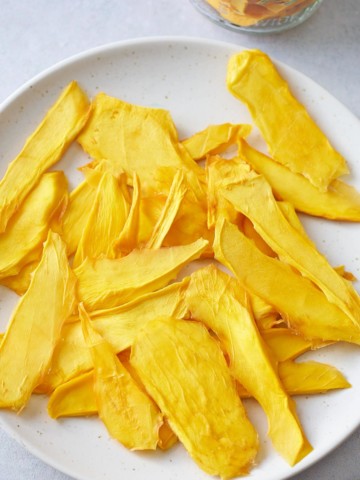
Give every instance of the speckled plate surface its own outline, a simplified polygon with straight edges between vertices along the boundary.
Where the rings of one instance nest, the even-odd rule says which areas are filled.
[[[27,135],[31,133],[63,87],[71,80],[76,79],[90,96],[102,91],[134,103],[169,109],[178,127],[181,138],[212,123],[223,122],[250,122],[250,118],[245,108],[228,93],[225,86],[226,64],[231,54],[242,49],[238,46],[196,39],[178,38],[160,38],[156,39],[142,39],[103,47],[80,55],[60,64],[40,75],[11,96],[1,107],[0,124],[0,176],[4,173],[8,163],[20,149]],[[35,395],[20,416],[4,411],[0,411],[0,425],[34,454],[61,471],[81,480],[102,480],[114,478],[172,480],[183,478],[190,480],[202,480],[210,478],[197,467],[179,444],[168,452],[138,453],[128,451],[109,437],[105,429],[96,418],[52,420],[46,414],[46,398]],[[281,480],[290,477],[322,458],[353,432],[360,423],[360,351],[351,345],[337,345],[307,356],[318,360],[330,363],[339,368],[353,385],[352,389],[318,396],[296,398],[298,412],[314,451],[294,468],[290,468],[274,451],[266,435],[266,418],[254,401],[246,401],[246,407],[259,432],[261,443],[257,466],[251,472],[251,480]],[[303,102],[334,144],[347,159],[352,173],[349,181],[360,188],[360,125],[358,120],[334,98],[308,78],[284,65],[278,64],[279,69],[289,82],[295,94]],[[347,269],[359,276],[360,250],[360,226],[303,217],[305,227],[320,249],[333,265],[345,264]],[[75,168],[88,160],[75,144],[70,149],[60,164],[69,177],[72,186],[82,178]],[[4,329],[11,312],[18,298],[2,287],[0,293],[0,331]],[[251,139],[254,144],[263,147],[255,129]]]

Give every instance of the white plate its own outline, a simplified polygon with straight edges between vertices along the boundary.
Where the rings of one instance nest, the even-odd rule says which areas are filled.
[[[245,108],[227,92],[225,85],[226,64],[231,54],[243,48],[238,46],[196,39],[160,38],[125,42],[97,49],[66,61],[45,72],[16,92],[1,108],[0,125],[0,176],[4,173],[7,165],[65,85],[75,78],[91,96],[102,91],[134,103],[170,109],[182,137],[217,122],[250,122],[250,118]],[[210,478],[197,467],[179,444],[168,452],[144,453],[130,452],[109,437],[105,429],[97,419],[64,419],[56,422],[46,415],[46,398],[34,395],[28,406],[19,416],[6,411],[0,411],[0,425],[34,454],[61,471],[81,480],[100,480],[120,477],[129,480],[152,478],[171,480],[182,478],[202,480]],[[351,434],[360,423],[360,356],[357,348],[347,345],[338,345],[318,352],[311,357],[333,364],[342,371],[353,385],[352,389],[318,396],[297,398],[298,412],[314,451],[294,468],[290,468],[274,451],[266,436],[266,420],[259,407],[252,400],[245,403],[261,437],[261,448],[258,458],[258,464],[251,473],[251,480],[280,480],[292,476],[320,459]],[[347,159],[352,172],[351,182],[360,186],[360,125],[357,119],[336,100],[311,80],[286,66],[278,64],[281,72],[289,82],[294,92],[307,107],[334,144]],[[345,264],[347,269],[359,276],[359,254],[360,226],[304,217],[304,224],[322,252],[326,254],[333,265]],[[88,161],[77,146],[72,146],[60,164],[74,185],[80,180],[81,176],[75,167]],[[17,298],[5,289],[0,289],[0,332],[4,327]],[[255,133],[252,140],[259,141]]]

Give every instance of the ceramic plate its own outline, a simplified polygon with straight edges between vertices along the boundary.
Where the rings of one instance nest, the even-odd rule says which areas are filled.
[[[229,122],[252,122],[246,109],[227,92],[225,85],[226,66],[229,56],[242,48],[238,46],[202,40],[181,38],[172,39],[162,38],[131,41],[104,47],[75,57],[54,67],[25,85],[2,105],[0,120],[0,176],[4,174],[7,165],[20,149],[25,139],[32,131],[65,85],[75,78],[91,97],[101,91],[134,103],[170,110],[182,138],[212,123]],[[81,480],[102,480],[120,477],[129,480],[138,480],[148,478],[202,480],[210,478],[198,468],[179,444],[168,452],[138,453],[128,451],[109,437],[106,430],[96,418],[51,420],[46,414],[46,398],[34,395],[29,404],[19,416],[6,411],[0,411],[0,425],[34,454],[61,471]],[[251,472],[251,480],[280,480],[292,476],[320,459],[351,434],[360,423],[360,351],[349,345],[340,344],[308,355],[317,360],[330,363],[342,371],[353,386],[351,389],[323,395],[296,398],[299,415],[314,451],[294,468],[290,468],[274,451],[266,435],[266,418],[254,401],[246,401],[246,407],[261,436],[261,447],[257,465]],[[360,125],[357,119],[329,94],[305,76],[282,64],[277,65],[290,84],[294,93],[304,103],[335,146],[347,159],[352,173],[348,181],[360,187]],[[333,265],[343,265],[359,277],[359,254],[360,226],[303,217],[304,225],[315,242]],[[82,178],[76,167],[88,161],[77,146],[73,144],[59,166],[66,171],[72,187]],[[0,290],[0,331],[4,329],[17,298],[4,288]],[[250,140],[263,148],[256,130]]]

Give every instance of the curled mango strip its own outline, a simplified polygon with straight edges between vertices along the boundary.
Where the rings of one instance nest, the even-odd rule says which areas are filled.
[[[34,274],[29,288],[19,302],[13,314],[0,347],[0,408],[9,407],[15,410],[21,410],[26,404],[35,388],[42,380],[49,368],[53,351],[60,338],[61,328],[74,309],[75,301],[75,286],[76,280],[69,267],[64,244],[58,235],[50,231],[44,247],[43,256]]]
[[[211,265],[196,272],[192,275],[186,298],[193,318],[204,323],[211,330],[216,334],[229,358],[231,371],[234,376],[260,404],[267,415],[269,427],[269,435],[275,448],[287,461],[290,465],[294,465],[313,450],[301,428],[300,422],[297,416],[295,403],[290,399],[277,374],[277,369],[254,322],[246,295],[233,278]]]
[[[332,181],[336,178],[349,172],[345,160],[330,144],[325,135],[316,124],[304,107],[292,94],[287,83],[280,75],[269,57],[264,53],[258,50],[245,50],[231,57],[228,64],[227,79],[227,87],[234,96],[244,102],[248,108],[255,123],[260,130],[267,144],[273,158],[293,172],[301,174],[321,191],[326,191]]]
[[[245,289],[262,298],[276,309],[288,323],[290,327],[306,338],[327,341],[344,341],[360,345],[360,327],[353,322],[347,315],[334,304],[329,302],[325,296],[312,282],[295,272],[286,264],[265,255],[248,239],[239,230],[236,226],[229,223],[225,220],[220,220],[216,227],[214,249],[216,258],[233,272]]]
[[[87,98],[76,82],[71,82],[63,91],[59,98],[47,113],[39,126],[27,140],[21,152],[9,165],[4,177],[0,182],[0,233],[4,231],[9,220],[24,200],[27,195],[37,183],[44,172],[58,161],[66,149],[82,129],[89,116],[89,103]]]
[[[156,405],[144,391],[140,389],[130,374],[118,359],[111,346],[92,326],[90,319],[81,303],[79,311],[84,337],[92,356],[94,367],[94,389],[99,416],[107,428],[110,434],[128,448],[132,450],[155,450],[158,442],[158,431],[163,421],[161,413]]]
[[[258,448],[258,440],[256,432],[247,417],[234,385],[221,350],[218,344],[210,335],[203,324],[196,322],[164,318],[149,322],[139,334],[134,343],[130,360],[145,387],[168,420],[172,429],[194,460],[209,474],[229,478],[247,473],[255,458]]]

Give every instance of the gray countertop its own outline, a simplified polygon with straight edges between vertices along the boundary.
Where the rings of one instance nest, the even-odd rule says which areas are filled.
[[[292,30],[279,34],[256,35],[230,32],[213,24],[195,10],[187,0],[92,0],[61,0],[53,3],[46,0],[19,1],[2,0],[0,4],[0,57],[2,66],[1,73],[0,103],[4,100],[27,80],[61,60],[87,49],[120,40],[151,36],[184,36],[200,37],[231,42],[246,47],[263,49],[273,57],[297,69],[321,85],[360,118],[360,0],[326,0],[317,12],[304,24]],[[26,480],[35,479],[70,480],[67,476],[46,465],[25,450],[0,429],[0,480]],[[358,480],[360,476],[360,430],[357,430],[348,440],[320,462],[303,473],[294,477],[294,480],[339,480]]]

